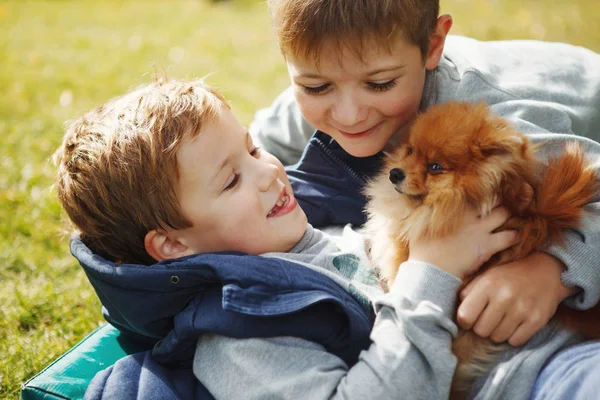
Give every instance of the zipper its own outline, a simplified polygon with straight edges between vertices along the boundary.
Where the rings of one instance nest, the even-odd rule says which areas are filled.
[[[366,184],[367,182],[366,178],[365,178],[356,172],[347,164],[335,154],[318,138],[314,138],[318,143],[320,147],[329,157],[335,161],[340,165],[345,168],[347,172],[348,172],[357,180],[359,184]]]

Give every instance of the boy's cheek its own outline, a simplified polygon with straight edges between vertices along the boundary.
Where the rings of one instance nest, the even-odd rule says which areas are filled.
[[[296,94],[296,100],[303,117],[312,125],[316,128],[319,129],[318,125],[329,108],[326,102],[325,102],[327,94],[319,96],[312,96],[301,92]],[[300,89],[296,90],[300,92]]]

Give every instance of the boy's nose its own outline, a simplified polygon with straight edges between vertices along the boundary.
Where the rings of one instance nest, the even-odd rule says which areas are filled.
[[[278,179],[279,175],[279,170],[277,166],[266,162],[262,169],[258,178],[258,186],[260,191],[264,192],[268,191],[271,185]]]
[[[345,127],[351,127],[365,120],[366,118],[366,108],[358,101],[354,97],[351,93],[339,95],[332,107],[332,117],[339,125],[343,125]]]

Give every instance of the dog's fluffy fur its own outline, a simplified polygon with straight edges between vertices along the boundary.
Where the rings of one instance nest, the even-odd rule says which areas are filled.
[[[371,258],[389,286],[394,279],[400,264],[408,258],[408,242],[420,236],[434,237],[453,233],[463,213],[468,207],[476,207],[484,216],[497,204],[502,204],[511,212],[512,218],[500,229],[515,229],[520,232],[521,242],[492,258],[480,271],[498,264],[518,260],[537,250],[542,250],[551,243],[561,243],[561,230],[579,226],[584,204],[591,201],[596,191],[597,177],[596,172],[585,159],[583,150],[574,143],[569,143],[562,154],[552,157],[545,164],[535,157],[535,147],[526,136],[512,128],[508,122],[492,113],[485,104],[451,102],[436,106],[419,116],[412,126],[408,141],[387,158],[383,171],[367,186],[366,193],[368,199],[367,212],[369,219],[365,227],[371,243]],[[452,387],[453,399],[464,396],[475,379],[483,374],[498,355],[507,348],[508,344],[497,344],[462,330],[453,344],[453,350],[459,361]],[[585,312],[561,308],[556,316],[569,328],[577,330],[593,337],[600,337],[600,306]]]

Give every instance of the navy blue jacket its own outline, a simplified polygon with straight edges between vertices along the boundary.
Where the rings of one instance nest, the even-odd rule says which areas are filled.
[[[381,170],[383,156],[381,152],[373,156],[362,158],[354,157],[345,152],[337,142],[323,132],[317,131],[308,144],[299,162],[286,168],[295,195],[301,207],[307,215],[309,223],[316,227],[351,224],[362,225],[366,220],[366,216],[363,211],[367,200],[363,194],[363,189],[368,179]]]
[[[370,345],[369,335],[373,323],[362,307],[347,291],[325,276],[305,267],[283,260],[236,253],[222,253],[204,254],[166,261],[149,266],[128,264],[116,264],[95,254],[75,237],[71,243],[71,250],[84,269],[103,305],[103,314],[108,321],[124,333],[153,345],[151,352],[139,353],[125,357],[108,369],[98,374],[87,388],[86,399],[130,399],[149,398],[172,399],[208,399],[213,398],[195,378],[191,369],[197,339],[201,333],[210,332],[236,338],[294,336],[320,343],[330,352],[337,355],[350,366],[357,362],[359,352]]]

